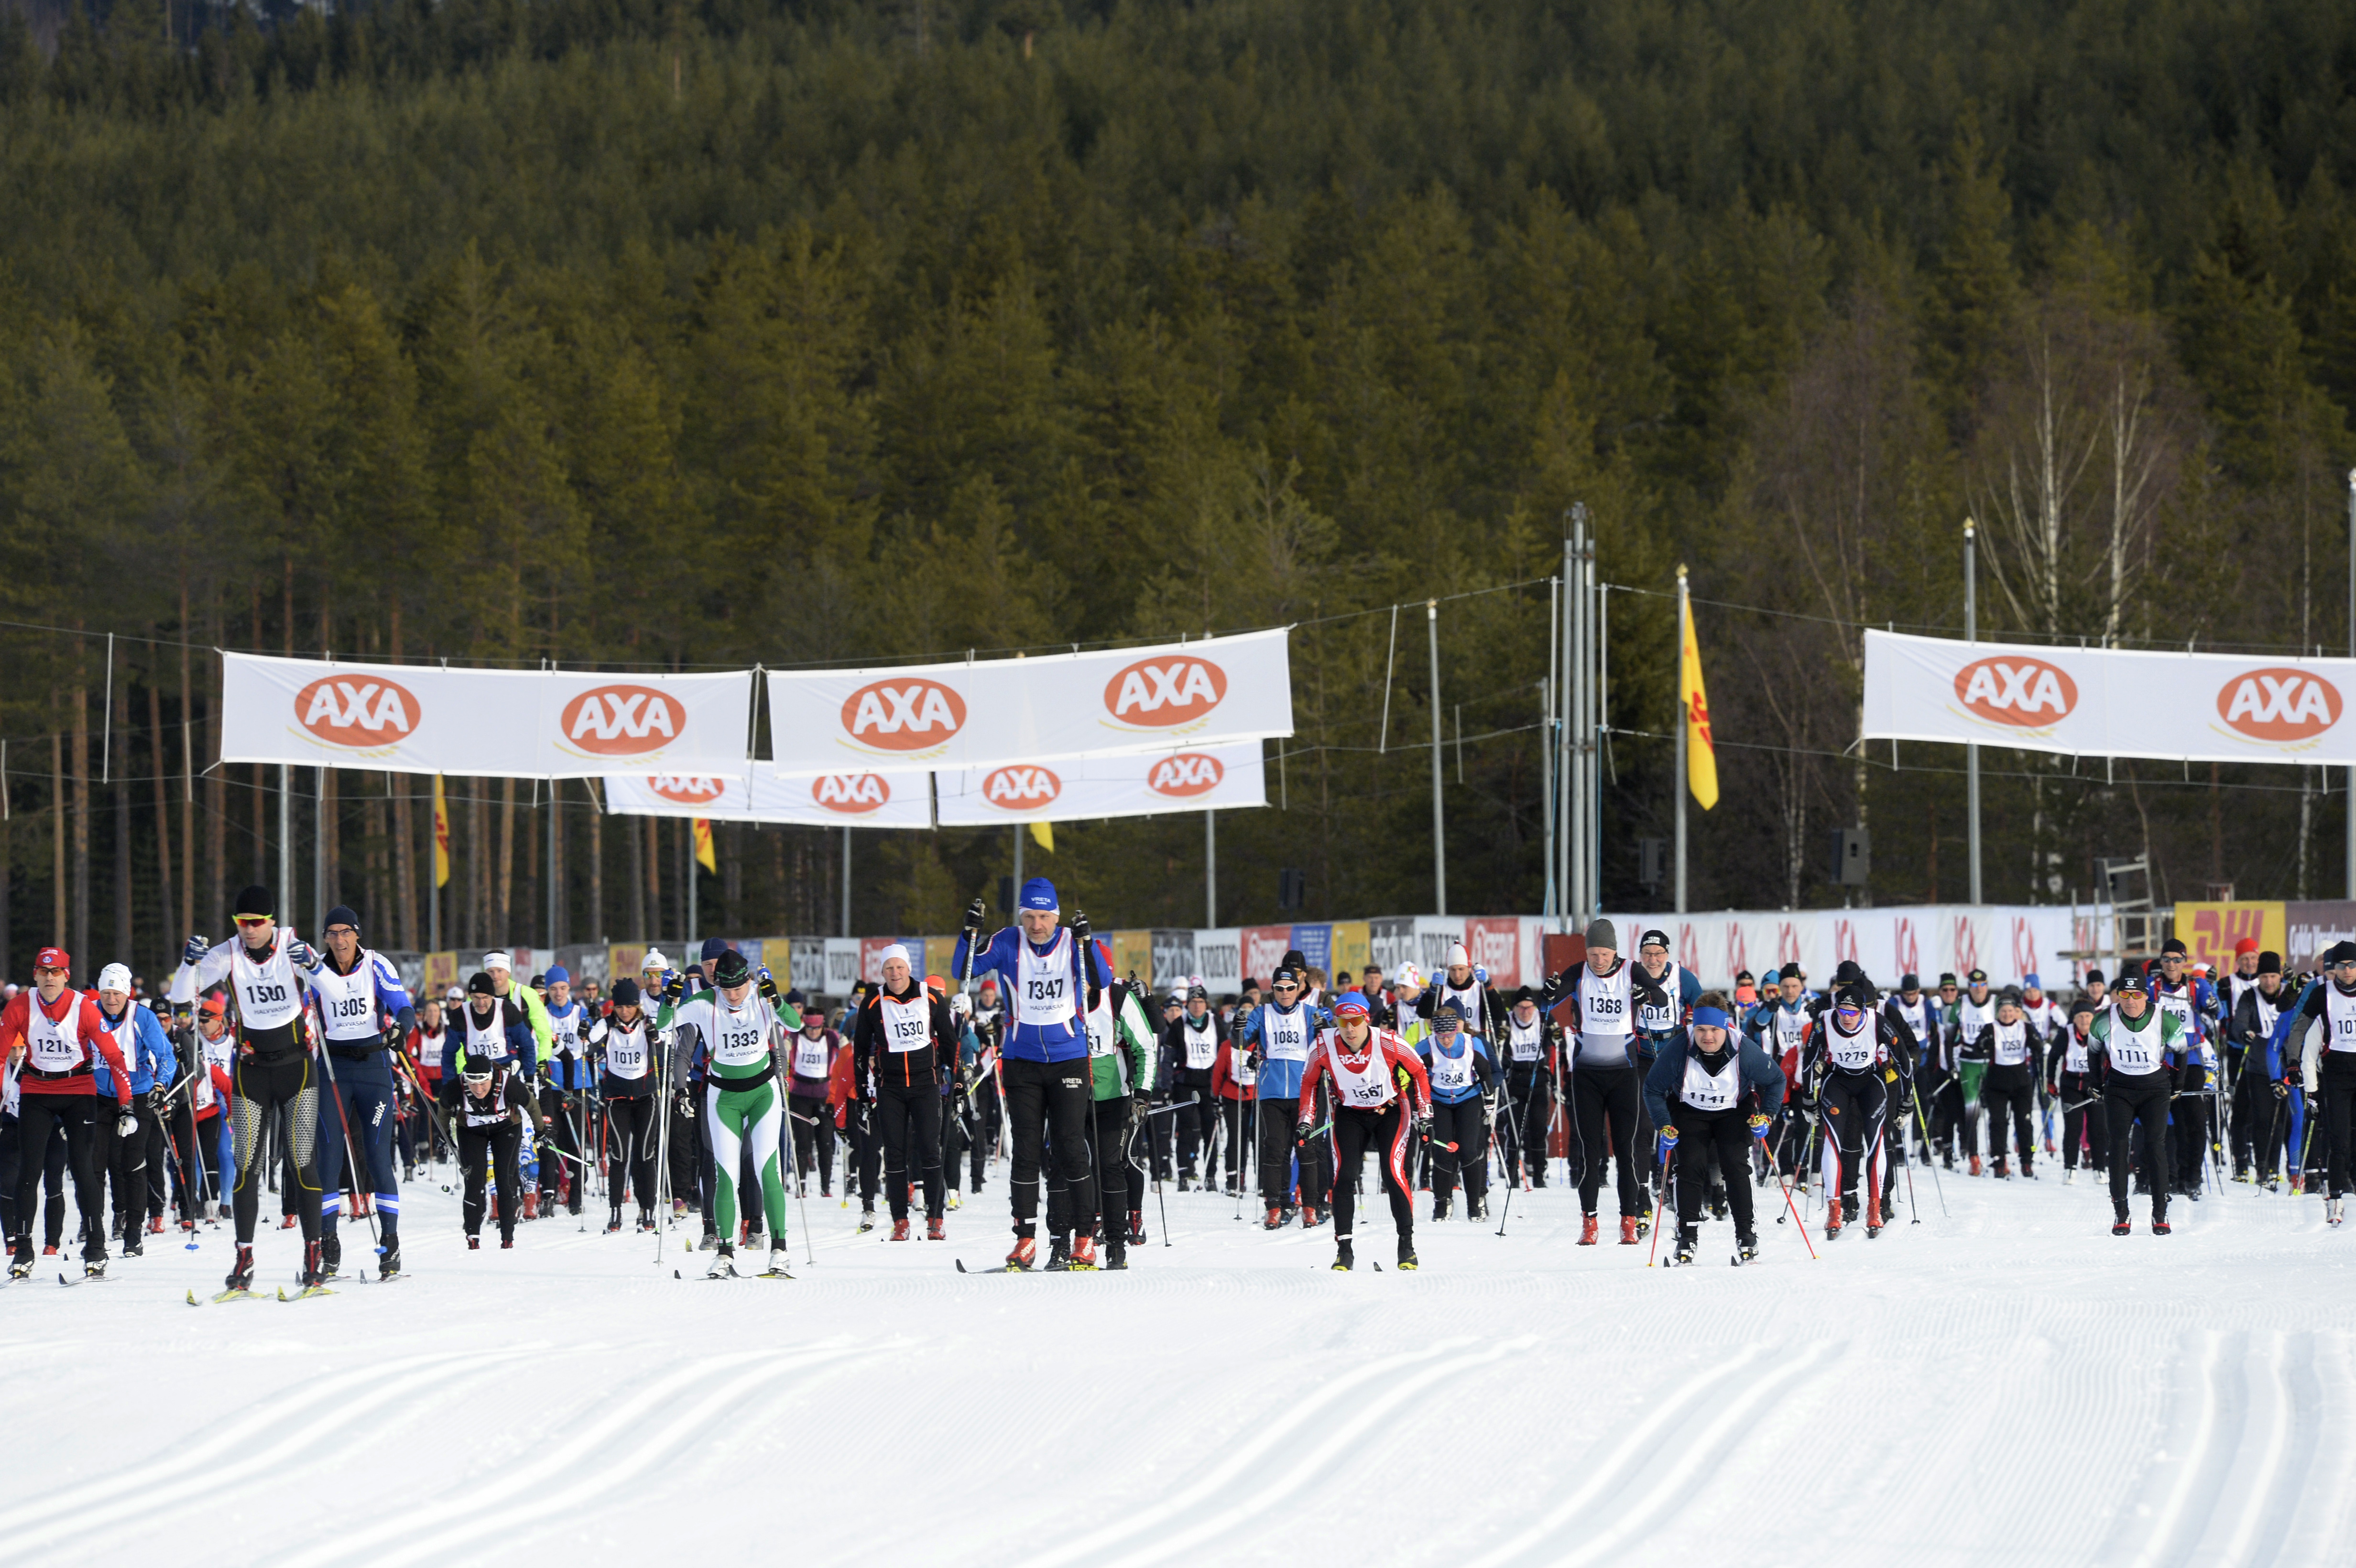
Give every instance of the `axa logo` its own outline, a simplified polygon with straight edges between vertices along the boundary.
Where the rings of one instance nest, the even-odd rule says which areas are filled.
[[[2242,735],[2266,741],[2294,741],[2312,739],[2329,730],[2338,720],[2344,708],[2342,697],[2332,684],[2308,672],[2285,667],[2253,670],[2227,680],[2218,692],[2215,707],[2227,726]]]
[[[659,775],[648,779],[649,789],[659,797],[677,804],[689,805],[703,805],[714,803],[721,799],[724,792],[724,782],[715,777],[687,775]]]
[[[892,795],[889,784],[885,779],[874,773],[823,775],[812,781],[811,794],[814,803],[826,810],[848,816],[869,815],[887,805]]]
[[[1001,767],[989,773],[984,781],[983,796],[991,805],[1017,810],[1049,804],[1060,796],[1061,779],[1049,768],[1027,765]]]
[[[900,680],[887,679],[863,686],[844,701],[841,711],[842,729],[855,741],[893,752],[909,752],[943,742],[958,733],[967,719],[967,705],[958,692],[932,680],[917,677]]]
[[[1224,699],[1228,679],[1220,666],[1191,655],[1143,659],[1128,666],[1109,678],[1104,691],[1104,705],[1113,720],[1124,723],[1160,728],[1173,726],[1205,717]]]
[[[656,751],[676,741],[686,725],[683,706],[662,691],[638,685],[614,685],[591,688],[573,698],[559,713],[559,732],[565,741],[585,752],[604,755],[635,755]]]
[[[337,745],[357,748],[387,747],[410,738],[423,714],[415,696],[400,684],[380,677],[328,677],[310,682],[295,694],[294,709],[304,729],[317,738]]]
[[[2073,711],[2080,697],[2073,678],[2062,667],[2029,655],[1986,657],[1965,666],[1954,677],[1954,688],[1962,704],[1974,714],[1991,722],[2020,728],[2040,728],[2053,725]]]
[[[1184,798],[1199,795],[1216,788],[1224,777],[1224,768],[1218,759],[1206,753],[1188,752],[1158,759],[1150,769],[1146,783],[1150,790],[1165,796]]]

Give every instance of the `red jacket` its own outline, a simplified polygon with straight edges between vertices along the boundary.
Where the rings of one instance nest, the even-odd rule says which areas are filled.
[[[1256,1086],[1238,1083],[1233,1076],[1233,1045],[1224,1039],[1218,1047],[1211,1071],[1213,1091],[1218,1097],[1237,1102],[1248,1102],[1256,1099]]]
[[[42,1000],[37,989],[26,989],[0,1010],[0,1058],[23,1046],[28,1051],[18,1078],[20,1093],[95,1095],[92,1050],[109,1064],[118,1102],[127,1109],[131,1101],[130,1077],[124,1060],[104,1024],[93,993],[65,989],[54,1004]],[[79,1010],[80,1062],[63,1078],[39,1078],[29,1054],[28,1033],[32,1019],[30,1008],[37,1003],[51,1022],[62,1021],[70,1011]]]
[[[1389,1030],[1372,1029],[1365,1051],[1353,1053],[1344,1045],[1337,1028],[1322,1031],[1312,1049],[1301,1083],[1300,1101],[1304,1108],[1312,1106],[1318,1082],[1333,1080],[1329,1051],[1341,1053],[1343,1062],[1354,1072],[1365,1072],[1377,1052],[1389,1061],[1389,1076],[1394,1091],[1406,1093],[1409,1116],[1428,1115],[1431,1103],[1428,1075],[1420,1056]],[[1398,1075],[1403,1072],[1407,1076],[1404,1083]],[[1341,1104],[1337,1085],[1336,1104]]]

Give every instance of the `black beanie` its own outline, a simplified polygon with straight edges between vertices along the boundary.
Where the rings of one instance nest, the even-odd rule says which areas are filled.
[[[466,989],[469,996],[491,997],[496,995],[495,984],[487,971],[477,971],[467,982]]]
[[[274,914],[273,902],[268,889],[259,884],[252,884],[244,888],[237,894],[232,912],[234,916],[252,916],[271,917]]]
[[[640,989],[636,980],[626,976],[615,982],[610,992],[610,1001],[616,1006],[637,1004],[640,1000]]]
[[[337,905],[327,912],[321,923],[321,929],[323,933],[328,928],[340,924],[348,925],[357,933],[361,929],[359,917],[349,906]]]

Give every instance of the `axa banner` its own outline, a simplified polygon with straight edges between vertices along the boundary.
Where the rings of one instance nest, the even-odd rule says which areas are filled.
[[[741,780],[746,776],[753,671],[695,675],[628,675],[356,664],[223,654],[223,761],[479,776],[562,778],[678,771]]]
[[[605,780],[609,810],[613,813],[824,826],[927,828],[932,825],[929,779],[923,775],[884,775],[862,771],[800,777],[780,777],[763,763],[750,781],[711,775],[687,774],[616,775]]]
[[[1867,632],[1863,737],[1963,742],[2062,753],[2216,762],[2356,763],[2356,724],[2348,720],[2347,699],[2356,693],[2356,661],[2029,646]]]
[[[1027,761],[937,775],[940,825],[967,826],[1041,820],[1062,821],[1265,805],[1264,768],[1259,741],[1203,748],[1059,761]]]
[[[776,768],[781,773],[958,772],[1291,735],[1288,631],[1277,630],[1158,647],[902,667],[771,673],[767,677]]]

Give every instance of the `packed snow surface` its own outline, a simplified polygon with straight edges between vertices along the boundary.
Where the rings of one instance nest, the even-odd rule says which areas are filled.
[[[1575,1191],[1516,1192],[1508,1225],[1419,1221],[1419,1272],[1397,1273],[1387,1209],[1361,1223],[1356,1274],[1331,1273],[1332,1230],[1265,1232],[1222,1195],[1170,1192],[1126,1274],[960,1276],[998,1261],[1009,1241],[1003,1167],[950,1218],[948,1243],[856,1235],[856,1208],[809,1197],[810,1264],[796,1211],[794,1281],[702,1282],[707,1255],[600,1231],[603,1208],[521,1224],[515,1251],[465,1251],[446,1165],[407,1188],[403,1281],[341,1280],[326,1298],[186,1307],[220,1287],[231,1253],[228,1227],[157,1237],[104,1282],[59,1288],[56,1259],[0,1295],[16,1485],[0,1511],[0,1561],[149,1563],[1742,1563],[1746,1567],[2348,1563],[2352,1558],[2351,1265],[2356,1237],[2326,1230],[2321,1202],[2240,1187],[2174,1208],[2175,1235],[2112,1237],[2106,1189],[2041,1166],[2035,1182],[1944,1175],[1945,1216],[1925,1170],[1886,1235],[1815,1236],[1816,1262],[1763,1190],[1759,1263],[1733,1269],[1731,1224],[1705,1223],[1697,1265],[1676,1271],[1618,1244],[1580,1248]],[[292,1279],[296,1233],[266,1231],[257,1251],[265,1287]],[[368,1258],[365,1227],[346,1223],[348,1269]]]

